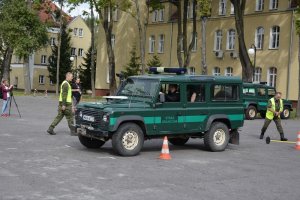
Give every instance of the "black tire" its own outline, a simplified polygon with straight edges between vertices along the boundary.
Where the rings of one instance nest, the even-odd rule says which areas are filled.
[[[257,110],[255,106],[249,106],[245,112],[246,119],[250,120],[254,120],[255,119],[257,114]]]
[[[78,137],[81,144],[87,148],[92,149],[97,149],[101,147],[105,144],[105,141],[94,139],[80,135]]]
[[[229,142],[230,137],[229,132],[227,125],[221,122],[216,122],[212,123],[210,128],[208,132],[204,135],[204,143],[207,148],[211,151],[215,152],[224,151],[226,148]],[[217,137],[218,135],[218,139]]]
[[[281,119],[289,119],[290,117],[290,108],[288,107],[284,107],[283,112],[281,114]]]
[[[112,138],[112,144],[114,151],[118,154],[122,156],[136,156],[141,150],[143,146],[144,140],[144,134],[141,128],[137,124],[133,123],[123,123],[117,130],[113,135]],[[130,142],[130,137],[131,139],[133,138],[133,142],[132,140]],[[134,140],[133,136],[134,137],[136,137]]]
[[[170,138],[168,139],[171,144],[177,146],[182,146],[186,144],[189,139],[189,137],[183,138],[177,137],[179,138]]]
[[[260,112],[261,119],[262,117],[264,119],[266,116],[266,112]]]

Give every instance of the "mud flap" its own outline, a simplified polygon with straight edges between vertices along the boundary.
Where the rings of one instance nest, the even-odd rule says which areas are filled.
[[[232,130],[230,134],[230,138],[229,143],[237,145],[239,145],[239,132],[236,130]]]

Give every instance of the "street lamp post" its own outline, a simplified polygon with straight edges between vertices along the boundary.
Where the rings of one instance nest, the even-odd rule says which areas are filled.
[[[250,55],[254,55],[253,66],[253,79],[251,80],[256,80],[254,79],[256,64],[256,56],[257,48],[253,43],[248,50],[248,54]]]
[[[77,55],[73,55],[70,57],[70,61],[74,62],[73,61],[75,60],[75,64],[76,76],[78,76],[77,65]]]

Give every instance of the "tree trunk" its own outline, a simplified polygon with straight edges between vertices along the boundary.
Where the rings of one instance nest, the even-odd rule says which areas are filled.
[[[201,24],[202,26],[201,31],[202,39],[201,56],[201,67],[202,75],[207,75],[207,71],[206,54],[206,32],[207,18],[208,17],[204,16],[202,17],[201,18]]]
[[[182,27],[183,37],[182,35],[183,39],[183,52],[184,58],[183,56],[184,62],[183,67],[188,67],[186,66],[187,52],[187,14],[188,16],[187,10],[188,4],[188,0],[184,0],[183,7],[183,18]]]
[[[94,99],[95,95],[95,67],[94,63],[95,49],[95,38],[94,17],[93,4],[90,0],[91,12],[91,82],[92,96]]]
[[[2,79],[2,78],[7,80],[10,80],[10,68],[11,62],[13,51],[14,50],[10,47],[7,47],[7,48],[5,52],[4,59],[2,64],[3,68],[3,73],[3,77],[0,79],[1,82]]]
[[[29,60],[29,56],[25,56],[27,57],[24,57],[24,65],[23,69],[24,73],[24,94],[29,95],[31,92],[31,86],[30,71]]]
[[[300,34],[298,34],[298,63],[299,67],[298,72],[298,96],[297,109],[296,114],[297,118],[300,118]]]
[[[62,16],[63,0],[60,0],[60,27],[58,37],[58,43],[57,48],[58,46],[57,64],[56,81],[56,93],[57,97],[59,93],[60,82],[59,78],[60,74],[60,64],[61,48],[61,43],[62,27],[62,22],[63,24]]]
[[[181,1],[178,1],[176,6],[177,6],[178,17],[177,21],[178,19],[178,25],[177,42],[177,58],[179,66],[180,67],[184,66],[183,65],[182,54],[181,50],[182,48],[182,42],[181,42],[183,38],[182,33],[182,18],[181,5]]]
[[[243,75],[242,73],[243,81],[247,82],[251,82],[253,77],[253,70],[254,70],[248,54],[245,42],[244,33],[244,24],[243,20],[246,1],[247,0],[231,0],[231,3],[233,3],[235,11],[235,21],[239,44],[239,56],[242,67]]]

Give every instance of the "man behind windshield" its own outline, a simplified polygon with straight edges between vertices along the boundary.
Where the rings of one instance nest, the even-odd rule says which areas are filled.
[[[178,91],[178,86],[175,84],[170,84],[169,87],[168,94],[166,96],[166,101],[169,102],[179,102],[180,100],[180,95]]]

